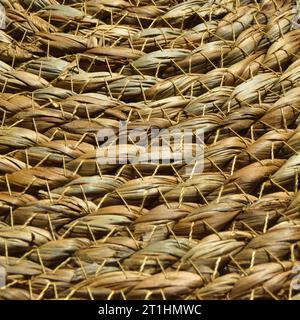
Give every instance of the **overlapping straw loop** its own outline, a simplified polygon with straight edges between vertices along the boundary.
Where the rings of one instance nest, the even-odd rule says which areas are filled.
[[[251,299],[299,300],[300,243],[300,29],[296,22],[299,14],[295,0],[161,0],[157,1],[135,0],[0,0],[6,11],[6,28],[0,32],[0,265],[7,272],[6,283],[0,290],[0,300],[21,299]],[[161,138],[166,140],[168,131],[203,130],[204,134],[201,151],[195,139],[184,146],[186,156],[198,150],[197,161],[178,162],[179,149],[174,148],[170,162],[165,161],[166,149],[155,148],[149,139],[152,129],[165,131]],[[136,129],[144,132],[139,145],[133,138],[122,140],[115,151],[119,162],[114,162],[114,137],[121,136],[125,125],[128,130]],[[100,139],[99,132],[106,132],[111,145]],[[100,162],[99,153],[103,154],[107,162]],[[138,155],[141,162],[130,161]],[[149,153],[153,156],[151,163],[147,157]]]

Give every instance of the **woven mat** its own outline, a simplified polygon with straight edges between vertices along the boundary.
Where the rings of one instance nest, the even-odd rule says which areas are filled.
[[[2,284],[0,299],[300,299],[300,202],[299,181],[300,159],[300,30],[297,1],[288,0],[160,0],[156,1],[136,0],[1,0],[0,17],[2,29],[0,35],[0,269]],[[200,162],[166,162],[163,153],[158,153],[157,162],[114,161],[114,157],[99,139],[99,132],[107,132],[114,137],[121,133],[120,123],[131,129],[140,129],[147,138],[152,130],[199,130],[203,131],[202,157]],[[127,140],[118,151],[119,159],[124,160],[126,150],[136,154],[136,142]],[[140,146],[140,155],[150,153],[150,141]],[[186,153],[190,153],[199,145],[194,140],[187,146]],[[104,150],[107,163],[99,160],[99,150]]]

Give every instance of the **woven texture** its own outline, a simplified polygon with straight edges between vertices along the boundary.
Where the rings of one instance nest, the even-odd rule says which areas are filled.
[[[136,0],[0,0],[6,11],[6,26],[0,33],[0,265],[7,273],[6,285],[0,289],[0,299],[300,299],[299,271],[300,267],[300,200],[299,181],[300,159],[300,30],[297,20],[297,1],[287,0],[160,0],[156,1]],[[107,127],[117,132],[120,120],[127,121],[128,127],[148,130],[155,128],[204,129],[204,172],[187,174],[192,164],[99,164],[97,159],[98,131]]]

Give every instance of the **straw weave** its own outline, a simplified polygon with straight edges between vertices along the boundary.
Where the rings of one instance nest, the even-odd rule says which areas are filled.
[[[299,285],[300,259],[300,88],[300,27],[297,23],[297,3],[293,0],[160,0],[156,1],[136,0],[0,0],[6,11],[6,28],[0,32],[0,266],[6,268],[7,283],[0,291],[0,299],[256,299],[300,299]],[[203,173],[186,174],[193,164],[101,164],[97,161],[98,131],[105,128],[118,132],[120,120],[127,121],[128,128],[203,129],[205,133]],[[147,151],[146,147],[140,149],[141,155]]]

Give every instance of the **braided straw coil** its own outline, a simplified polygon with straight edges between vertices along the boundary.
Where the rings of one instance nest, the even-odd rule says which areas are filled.
[[[299,300],[300,244],[300,33],[296,0],[186,0],[119,0],[115,1],[97,0],[0,0],[5,9],[5,27],[0,33],[0,265],[6,272],[6,284],[0,288],[0,300],[83,299],[262,299]],[[204,130],[200,163],[177,161],[175,149],[171,163],[166,162],[162,151],[147,140],[152,130]],[[115,163],[111,149],[99,140],[99,132],[108,132],[112,137],[122,133],[121,123],[129,129],[143,130],[142,145],[129,140],[120,144],[116,154],[122,161]],[[193,141],[186,145],[186,154],[197,150],[197,142]],[[126,150],[132,159],[138,153],[142,161],[135,163],[126,159]],[[106,155],[107,163],[99,162],[99,151]],[[147,155],[151,151],[156,161],[148,162]]]

